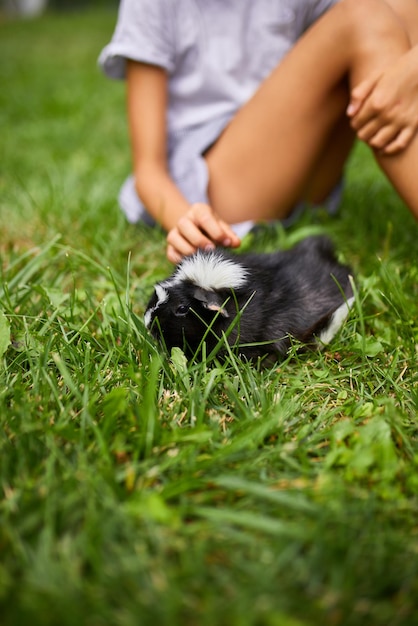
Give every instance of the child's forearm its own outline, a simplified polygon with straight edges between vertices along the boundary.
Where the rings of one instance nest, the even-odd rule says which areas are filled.
[[[164,168],[151,164],[136,168],[135,174],[136,182],[136,190],[141,200],[150,214],[167,232],[177,225],[178,220],[189,210],[190,205]]]

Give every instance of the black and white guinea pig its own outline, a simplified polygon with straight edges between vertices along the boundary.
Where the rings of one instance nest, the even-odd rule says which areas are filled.
[[[151,332],[169,351],[175,346],[181,347],[190,358],[198,352],[204,338],[208,355],[225,333],[229,344],[237,349],[239,354],[250,359],[268,356],[270,361],[286,354],[293,338],[305,344],[318,345],[329,343],[343,323],[354,300],[350,279],[350,269],[337,261],[332,243],[324,236],[308,237],[290,250],[256,254],[228,254],[224,250],[200,251],[182,260],[171,277],[157,284],[145,312],[145,325]]]

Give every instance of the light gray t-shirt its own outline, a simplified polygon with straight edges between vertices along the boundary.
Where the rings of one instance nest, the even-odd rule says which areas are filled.
[[[338,0],[121,0],[117,24],[111,41],[100,54],[99,63],[109,78],[124,78],[126,58],[159,66],[167,70],[169,99],[167,118],[169,168],[173,178],[190,202],[206,201],[207,174],[202,152],[215,141],[233,115],[253,94],[257,88],[309,26]],[[132,198],[132,210],[123,207],[131,221],[138,220]],[[138,203],[136,212],[142,209]]]

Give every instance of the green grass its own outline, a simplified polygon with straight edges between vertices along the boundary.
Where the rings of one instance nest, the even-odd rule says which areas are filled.
[[[344,202],[339,217],[307,216],[289,231],[262,231],[244,243],[248,249],[274,249],[315,231],[330,233],[343,257],[356,270],[357,304],[341,333],[324,353],[295,354],[271,369],[260,370],[235,360],[188,365],[179,351],[170,360],[160,353],[143,327],[142,316],[154,282],[172,271],[165,257],[162,233],[127,225],[114,200],[129,164],[123,85],[105,80],[96,68],[97,54],[113,32],[114,12],[105,10],[79,14],[49,15],[33,22],[0,22],[0,137],[0,421],[0,612],[2,624],[125,626],[142,624],[206,626],[411,625],[418,623],[418,457],[417,424],[418,268],[417,226],[362,146],[358,146],[349,164]]]

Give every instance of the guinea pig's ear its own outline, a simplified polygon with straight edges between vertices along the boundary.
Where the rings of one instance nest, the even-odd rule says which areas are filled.
[[[196,287],[193,293],[193,297],[199,301],[207,309],[211,311],[218,312],[225,317],[229,317],[228,311],[224,308],[225,300],[218,293],[198,287]]]

